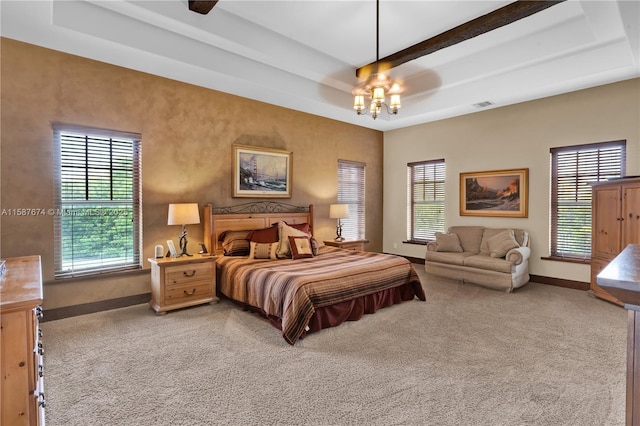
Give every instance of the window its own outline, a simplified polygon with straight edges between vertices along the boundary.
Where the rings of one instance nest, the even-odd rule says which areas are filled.
[[[140,268],[141,224],[140,135],[127,133],[58,124],[54,124],[54,135],[56,166],[55,171],[55,276],[60,278],[134,268]]]
[[[444,159],[411,163],[407,164],[408,180],[408,199],[410,204],[408,210],[408,235],[410,241],[422,242],[435,239],[435,232],[444,232],[445,173],[445,163]]]
[[[343,227],[342,236],[347,239],[365,239],[365,164],[357,162],[338,160],[338,198],[337,202],[340,204],[347,204],[349,209],[349,217],[341,220]]]
[[[590,183],[605,180],[609,178],[624,176],[626,160],[626,140],[555,148],[550,149],[551,157],[551,257],[588,260],[591,254],[591,208],[592,190]]]

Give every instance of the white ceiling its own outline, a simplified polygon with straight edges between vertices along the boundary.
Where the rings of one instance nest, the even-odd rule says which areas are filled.
[[[640,76],[640,1],[612,1],[570,0],[501,28],[394,68],[389,74],[404,83],[403,104],[398,116],[357,116],[352,108],[351,90],[358,82],[354,70],[375,60],[375,1],[324,0],[270,1],[220,0],[209,14],[203,15],[188,11],[188,0],[143,1],[19,1],[1,0],[0,7],[2,36],[305,112],[384,131],[479,111],[475,104],[489,100],[492,108],[619,81]],[[393,53],[506,5],[512,1],[415,1],[381,0],[380,5],[380,58]]]

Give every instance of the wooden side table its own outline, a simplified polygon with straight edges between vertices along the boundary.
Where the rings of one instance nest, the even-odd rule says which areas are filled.
[[[206,256],[194,255],[193,257],[165,258],[148,258],[152,266],[151,271],[151,282],[152,298],[149,303],[158,315],[165,314],[171,310],[217,301],[216,292],[216,279],[215,262],[218,256]]]
[[[345,240],[341,241],[329,240],[325,240],[324,243],[325,245],[356,251],[364,251],[364,244],[369,242],[368,240],[363,239],[359,240]]]

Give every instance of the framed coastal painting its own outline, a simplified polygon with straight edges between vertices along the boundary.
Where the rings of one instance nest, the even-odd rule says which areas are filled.
[[[460,216],[489,216],[523,218],[528,217],[528,168],[517,169],[464,173],[460,173]]]
[[[292,198],[292,152],[268,148],[239,145],[233,145],[233,163],[232,171],[233,197],[272,198]]]

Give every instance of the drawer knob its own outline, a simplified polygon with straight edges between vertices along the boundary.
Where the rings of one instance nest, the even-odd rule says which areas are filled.
[[[196,290],[195,288],[190,292],[186,290],[183,291],[184,295],[187,296],[191,296],[195,294]]]
[[[39,364],[41,365],[38,365],[38,375],[39,377],[43,377],[44,376],[43,369],[43,365]]]
[[[37,347],[37,353],[42,356],[44,353],[43,344],[40,342],[38,342]]]
[[[186,277],[192,277],[196,274],[196,270],[194,270],[190,273],[189,273],[186,271],[183,272],[183,275]]]

